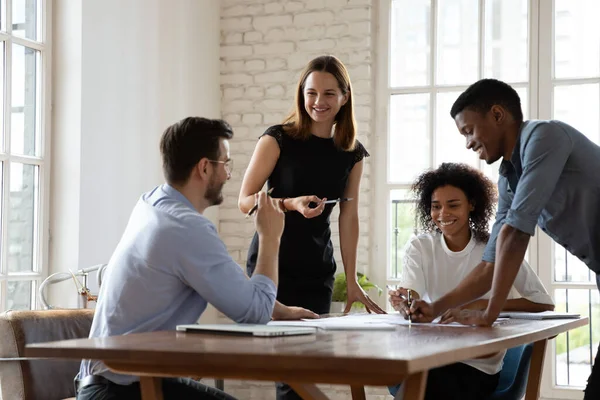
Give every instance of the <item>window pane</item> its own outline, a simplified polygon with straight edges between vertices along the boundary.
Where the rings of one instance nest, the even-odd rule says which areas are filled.
[[[470,84],[478,80],[478,59],[479,37],[478,32],[479,0],[445,0],[438,2],[437,57],[437,70],[436,74],[437,84],[445,85]]]
[[[38,30],[37,25],[38,17],[37,12],[38,4],[38,0],[12,0],[12,26],[13,34],[18,37],[21,37],[33,40],[38,40]]]
[[[553,243],[554,249],[554,279],[558,282],[570,282],[595,283],[595,274],[592,274],[588,267],[579,259],[570,253],[557,243]]]
[[[11,125],[11,152],[14,153],[32,156],[36,154],[36,135],[38,104],[38,96],[37,67],[39,52],[30,48],[18,45],[13,45],[12,60],[12,82]]]
[[[8,247],[8,269],[9,273],[21,272],[34,270],[34,250],[36,242],[36,231],[38,207],[38,184],[39,180],[38,167],[12,162],[10,166],[10,188],[8,234],[9,238]]]
[[[7,281],[7,287],[6,310],[27,310],[32,308],[32,295],[34,283],[33,281]]]
[[[591,366],[596,354],[600,337],[600,330],[591,328],[600,321],[600,306],[599,293],[597,289],[590,290],[584,289],[556,289],[555,296],[556,311],[563,312],[575,312],[588,317],[590,321],[589,325],[583,326],[557,336],[555,340],[556,355],[555,362],[556,368],[555,381],[558,386],[585,386],[591,370]],[[592,338],[590,344],[590,333]]]
[[[392,182],[411,183],[414,178],[430,165],[429,111],[430,107],[429,94],[413,94],[409,95],[391,95],[390,111],[389,162],[389,177]]]
[[[401,277],[404,252],[405,246],[410,237],[414,234],[415,228],[415,211],[411,196],[408,190],[392,190],[390,194],[390,199],[391,233],[391,261],[390,263],[391,269],[388,275],[391,279],[398,279]]]
[[[510,82],[522,82],[528,80],[528,0],[485,0],[485,31],[484,64],[486,77],[491,77]]]
[[[600,13],[600,3],[596,0],[555,0],[554,28],[554,73],[556,78],[575,78],[596,77],[600,75],[600,25],[597,20]]]
[[[405,86],[423,86],[429,84],[431,42],[430,37],[430,0],[393,0],[392,5],[391,28],[391,47],[390,51],[391,63],[390,74],[392,87]]]
[[[553,118],[560,120],[567,123],[577,129],[595,143],[600,144],[600,84],[583,84],[581,85],[560,86],[554,87],[554,103]]]
[[[446,92],[437,94],[435,129],[436,137],[435,167],[439,166],[442,162],[460,162],[465,163],[478,168],[478,158],[477,154],[466,148],[466,140],[459,132],[454,121],[450,115],[450,110],[455,100],[457,99],[461,92]]]

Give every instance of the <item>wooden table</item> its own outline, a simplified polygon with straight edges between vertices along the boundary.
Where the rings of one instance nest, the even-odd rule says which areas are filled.
[[[28,345],[25,352],[27,357],[72,358],[101,359],[112,371],[141,376],[142,399],[147,400],[162,400],[159,377],[194,376],[286,382],[305,399],[328,399],[317,387],[315,383],[345,384],[350,386],[353,399],[365,399],[364,385],[385,386],[394,385],[404,381],[404,400],[423,400],[428,369],[472,358],[486,355],[523,344],[534,342],[526,400],[538,399],[542,368],[547,340],[561,333],[588,324],[588,318],[536,321],[520,320],[508,320],[493,328],[438,326],[398,326],[395,331],[347,331],[321,332],[315,335],[266,338],[175,332],[154,332],[115,337],[72,340]]]

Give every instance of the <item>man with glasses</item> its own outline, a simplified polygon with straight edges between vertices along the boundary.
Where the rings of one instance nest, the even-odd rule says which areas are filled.
[[[283,213],[275,202],[262,192],[257,196],[258,208],[255,223],[260,236],[261,250],[256,273],[249,279],[241,267],[231,258],[215,227],[202,213],[207,207],[219,204],[223,201],[222,188],[231,175],[232,161],[229,156],[229,140],[233,135],[231,128],[225,121],[191,117],[182,120],[167,128],[161,139],[160,146],[166,182],[141,196],[132,213],[122,238],[109,262],[101,289],[91,330],[90,337],[102,337],[163,330],[174,330],[178,324],[195,324],[209,303],[238,323],[267,323],[271,318],[275,302],[278,279],[278,255],[280,238],[284,224]],[[83,360],[76,382],[78,389],[77,400],[140,399],[139,377],[112,373],[101,361]],[[233,399],[228,394],[189,379],[171,378],[162,380],[163,399]]]

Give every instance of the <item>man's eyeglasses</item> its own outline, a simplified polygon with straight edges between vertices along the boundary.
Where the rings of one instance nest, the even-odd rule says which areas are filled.
[[[207,160],[213,163],[217,163],[224,164],[224,167],[227,173],[231,174],[233,170],[233,161],[234,160],[230,159],[226,161],[216,160]]]

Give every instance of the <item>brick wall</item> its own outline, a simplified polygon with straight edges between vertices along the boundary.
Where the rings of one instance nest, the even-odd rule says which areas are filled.
[[[245,220],[236,205],[242,179],[259,136],[268,126],[280,123],[293,106],[295,88],[300,72],[309,60],[322,54],[332,54],[341,59],[349,70],[354,90],[355,113],[358,124],[358,138],[372,154],[375,140],[371,141],[374,107],[373,81],[374,59],[374,0],[307,0],[297,1],[241,0],[222,0],[221,13],[221,81],[223,118],[233,126],[235,135],[231,145],[231,153],[236,165],[232,178],[225,188],[225,200],[220,209],[220,233],[232,255],[243,267],[254,228],[252,222]],[[367,157],[362,180],[359,209],[360,233],[358,256],[358,270],[368,272],[369,252],[369,218],[368,205],[371,199],[371,159]],[[274,387],[272,383],[226,381],[226,391],[243,399],[274,399]],[[334,212],[331,225],[339,271],[343,270],[339,248],[338,215]],[[348,388],[332,385],[322,386],[333,399],[349,399],[350,395]],[[382,399],[391,398],[383,388],[369,388],[368,399]]]
[[[234,258],[243,266],[254,228],[252,222],[245,220],[237,207],[237,200],[243,176],[259,136],[268,126],[280,123],[293,105],[295,87],[301,70],[311,58],[324,54],[332,54],[340,58],[349,70],[354,90],[355,111],[358,124],[359,140],[373,153],[370,137],[373,119],[373,47],[372,20],[374,13],[372,0],[309,0],[299,1],[223,0],[221,12],[221,81],[223,118],[233,125],[235,136],[230,150],[236,166],[232,178],[225,188],[225,200],[220,209],[220,233]],[[370,256],[368,247],[369,223],[368,205],[371,197],[370,167],[371,161],[367,157],[362,180],[359,213],[361,223],[358,257],[358,270],[366,271]],[[338,237],[337,212],[334,212],[331,224],[339,270],[342,268]]]

